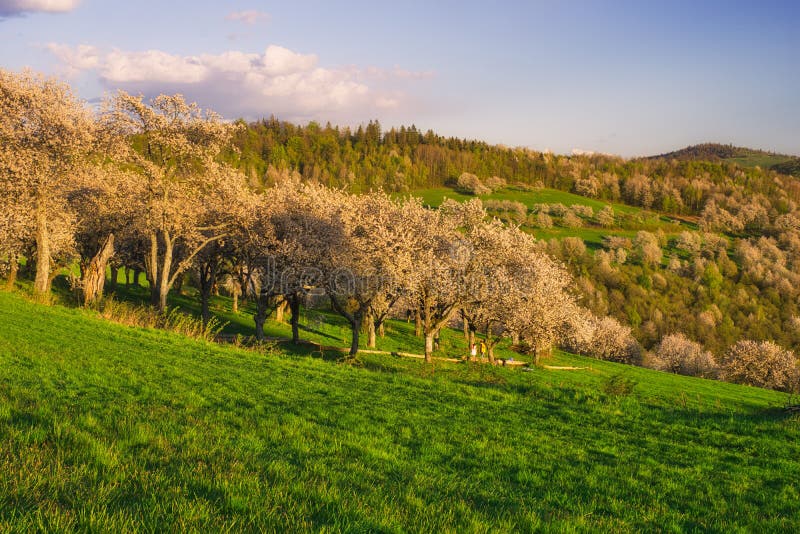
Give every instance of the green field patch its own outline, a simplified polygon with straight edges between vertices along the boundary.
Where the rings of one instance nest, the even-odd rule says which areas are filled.
[[[607,205],[611,205],[616,212],[633,214],[642,211],[639,208],[585,197],[567,192],[545,188],[530,191],[507,188],[477,197],[460,193],[450,188],[432,188],[416,190],[410,193],[414,196],[421,197],[426,204],[437,208],[445,198],[461,201],[477,198],[484,200],[509,200],[521,202],[531,209],[537,204],[550,204],[561,203],[568,207],[576,204],[590,206],[596,211],[601,209]]]

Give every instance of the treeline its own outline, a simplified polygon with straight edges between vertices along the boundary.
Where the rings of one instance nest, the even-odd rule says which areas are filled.
[[[431,131],[423,133],[413,126],[383,131],[377,120],[355,130],[311,123],[301,126],[271,118],[242,126],[234,137],[234,149],[225,154],[225,160],[246,174],[252,186],[261,187],[275,183],[289,174],[334,187],[346,187],[355,193],[379,188],[395,192],[455,184],[464,172],[481,178],[498,177],[510,183],[544,186],[577,193],[584,196],[681,215],[701,216],[711,225],[722,226],[733,232],[756,232],[765,230],[769,222],[753,213],[765,211],[772,219],[795,209],[800,197],[800,186],[794,178],[765,169],[740,167],[734,163],[659,158],[626,160],[606,155],[566,156],[487,144],[483,142],[438,136]],[[713,209],[705,209],[713,201]]]

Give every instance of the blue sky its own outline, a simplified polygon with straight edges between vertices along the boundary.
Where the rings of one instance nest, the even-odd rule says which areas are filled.
[[[92,100],[118,88],[148,94],[180,92],[229,118],[255,119],[272,113],[289,120],[358,124],[377,117],[384,127],[409,123],[444,134],[567,153],[577,148],[632,156],[659,153],[699,142],[715,141],[800,154],[800,2],[585,1],[467,2],[200,1],[0,0],[0,67],[16,70],[26,67],[67,78],[82,97]]]

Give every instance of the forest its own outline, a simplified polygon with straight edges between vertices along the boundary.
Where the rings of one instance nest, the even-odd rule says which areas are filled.
[[[354,129],[309,123],[303,127],[271,118],[252,123],[228,122],[175,94],[148,99],[119,91],[95,113],[76,98],[67,84],[35,74],[1,71],[0,76],[0,256],[6,288],[14,288],[17,279],[30,279],[35,297],[47,302],[56,276],[65,276],[76,301],[87,307],[101,307],[121,271],[137,285],[143,273],[153,309],[166,313],[169,295],[191,285],[196,291],[204,324],[212,321],[208,300],[219,290],[254,303],[253,336],[262,339],[264,322],[271,313],[290,313],[294,340],[299,339],[298,317],[311,295],[324,295],[331,310],[345,319],[351,330],[350,358],[356,358],[362,333],[373,347],[388,317],[413,318],[430,361],[442,328],[462,328],[470,344],[482,340],[492,361],[495,345],[508,344],[537,362],[555,347],[596,358],[789,391],[797,387],[800,340],[800,188],[795,177],[755,165],[670,157],[626,159],[603,155],[568,156],[445,137],[412,126],[384,130],[376,120]]]

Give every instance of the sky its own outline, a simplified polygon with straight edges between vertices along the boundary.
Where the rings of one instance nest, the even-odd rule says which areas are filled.
[[[232,1],[0,0],[0,68],[17,71],[26,68],[67,79],[79,96],[93,103],[119,89],[148,96],[178,92],[227,118],[252,120],[273,115],[302,125],[310,121],[354,126],[378,118],[383,128],[411,124],[440,134],[561,153],[583,150],[631,156],[659,154],[700,142],[719,142],[800,155],[800,1],[640,1],[432,1]]]

